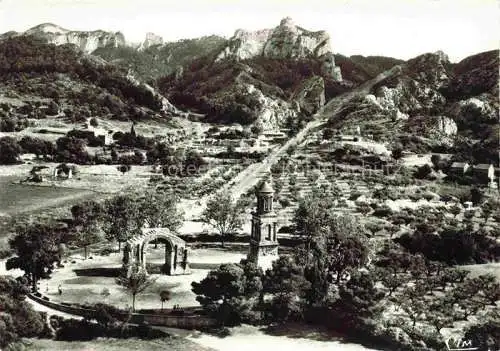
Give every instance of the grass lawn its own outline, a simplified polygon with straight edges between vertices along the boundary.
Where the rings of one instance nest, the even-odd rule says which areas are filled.
[[[131,303],[131,298],[125,289],[117,285],[113,276],[92,276],[84,272],[89,270],[103,268],[121,268],[122,253],[113,253],[107,256],[102,256],[90,253],[93,258],[85,260],[79,254],[73,256],[65,262],[65,267],[56,269],[49,280],[40,281],[40,291],[52,300],[74,303],[94,304],[100,302],[112,304],[120,308],[128,308]],[[171,276],[165,275],[152,274],[151,278],[156,280],[143,293],[137,296],[136,308],[161,308],[159,293],[163,290],[168,290],[172,293],[171,300],[164,306],[169,309],[175,304],[182,306],[197,306],[196,296],[191,290],[191,282],[202,280],[214,266],[222,263],[239,262],[247,253],[237,250],[226,250],[219,248],[198,248],[189,250],[189,261],[198,268],[192,270],[192,274]],[[149,245],[147,252],[147,262],[159,264],[164,263],[164,246],[160,244],[156,250],[153,245]],[[105,288],[110,292],[109,296],[101,295]],[[60,284],[64,293],[59,295],[57,289]]]
[[[149,340],[131,339],[109,339],[101,338],[90,341],[75,341],[71,342],[61,341],[56,341],[45,339],[29,339],[25,341],[26,350],[41,351],[39,350],[62,351],[72,350],[75,351],[125,351],[132,350],[163,351],[167,350],[172,351],[183,351],[187,350],[194,351],[209,351],[214,349],[201,346],[187,339],[178,337]]]

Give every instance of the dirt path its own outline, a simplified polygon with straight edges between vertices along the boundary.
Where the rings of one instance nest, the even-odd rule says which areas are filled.
[[[231,351],[235,350],[242,351],[269,350],[308,351],[368,351],[376,349],[370,349],[358,344],[350,343],[324,336],[312,330],[306,334],[302,332],[308,328],[302,328],[301,332],[297,334],[293,331],[277,335],[273,335],[266,333],[257,327],[247,325],[231,328],[231,335],[223,338],[204,333],[197,333],[187,338],[203,346],[212,348],[221,351]]]
[[[377,351],[357,344],[344,342],[340,340],[329,339],[314,332],[308,333],[308,335],[296,335],[291,330],[289,335],[284,334],[276,335],[267,334],[263,330],[253,326],[243,325],[243,326],[232,328],[229,336],[222,338],[210,334],[199,332],[194,332],[169,328],[158,327],[158,329],[167,331],[173,335],[184,338],[201,346],[220,351],[231,351],[236,350],[241,351],[268,350],[276,349],[294,351],[320,351],[324,350],[333,351]],[[27,300],[36,311],[45,312],[49,315],[55,315],[66,318],[82,319],[82,317],[58,311],[42,305],[28,298]]]

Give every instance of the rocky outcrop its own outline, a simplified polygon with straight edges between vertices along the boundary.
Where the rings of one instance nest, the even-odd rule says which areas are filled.
[[[90,53],[99,48],[106,47],[116,47],[125,46],[126,44],[124,36],[121,32],[108,32],[100,30],[92,31],[74,31],[68,30],[54,24],[46,23],[32,28],[21,34],[40,37],[50,43],[58,45],[69,44],[73,44],[86,53]]]
[[[334,54],[330,52],[326,54],[321,58],[322,62],[322,70],[325,75],[331,77],[335,81],[341,82],[343,79],[340,67],[335,65],[335,61]]]
[[[236,31],[234,35],[229,41],[226,47],[217,56],[216,61],[220,61],[226,59],[244,60],[260,56],[269,58],[284,59],[316,58],[323,60],[323,68],[325,72],[335,80],[339,81],[342,79],[339,68],[335,66],[335,62],[331,47],[330,38],[328,34],[324,31],[311,32],[295,25],[291,18],[287,17],[281,21],[280,25],[273,29],[266,29],[252,32],[240,29]]]
[[[462,117],[466,119],[472,120],[476,120],[478,122],[483,122],[487,123],[496,121],[498,117],[498,106],[494,106],[494,104],[491,104],[486,97],[478,96],[479,97],[470,98],[459,102],[452,110],[454,115],[458,118]]]
[[[311,115],[316,113],[324,106],[325,102],[325,86],[323,78],[319,76],[313,76],[302,83],[302,85],[297,89],[296,93],[292,95],[292,100],[296,102],[301,112]]]
[[[425,84],[431,86],[435,89],[439,89],[448,84],[450,80],[451,64],[447,55],[441,51],[436,51],[438,52],[420,55],[408,61],[404,70],[408,76],[422,84]]]
[[[495,96],[488,94],[481,94],[481,95],[454,103],[449,110],[449,114],[458,124],[460,129],[464,130],[467,129],[473,129],[477,130],[486,129],[489,126],[494,125],[498,123],[498,115],[499,103]]]
[[[393,88],[388,88],[384,86],[380,88],[380,89],[377,95],[369,94],[365,96],[365,101],[375,105],[381,109],[387,115],[394,120],[403,120],[408,119],[408,114],[403,112],[399,109],[400,101],[403,95],[401,90]]]
[[[439,115],[428,116],[428,115],[411,116],[404,124],[403,132],[405,132],[416,137],[426,139],[428,145],[441,145],[454,146],[455,138],[458,132],[458,125],[453,119],[447,116]]]
[[[332,52],[331,48],[329,35],[325,31],[311,32],[297,26],[290,17],[282,19],[279,26],[272,30],[268,39],[263,49],[263,56],[273,58],[294,58],[319,57]]]
[[[266,130],[275,130],[281,127],[288,118],[297,118],[298,112],[293,106],[293,104],[278,98],[272,98],[265,95],[252,84],[244,84],[248,94],[255,96],[258,102],[259,109],[256,112],[258,123]]]
[[[451,137],[456,135],[458,130],[458,128],[456,122],[452,119],[448,117],[444,116],[437,116],[433,118],[434,125],[433,128],[437,134]]]
[[[143,86],[152,93],[154,97],[159,99],[162,104],[162,112],[170,114],[177,116],[179,115],[183,115],[183,112],[178,109],[166,98],[155,90],[154,88],[147,84],[143,83],[138,80],[129,72],[126,77],[129,82],[136,86]]]
[[[369,95],[368,99],[382,108],[393,119],[407,119],[409,115],[426,115],[430,114],[435,115],[443,109],[446,103],[446,99],[441,92],[441,88],[445,86],[449,83],[449,76],[450,64],[446,55],[440,52],[421,55],[408,61],[397,78],[391,77],[389,81],[384,81],[376,86],[372,91],[373,96]]]
[[[155,46],[162,45],[164,42],[162,37],[150,32],[148,32],[144,41],[139,45],[138,50],[141,51],[153,46]]]

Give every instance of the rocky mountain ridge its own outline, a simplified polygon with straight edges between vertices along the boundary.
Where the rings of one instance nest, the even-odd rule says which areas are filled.
[[[330,119],[330,127],[338,129],[351,129],[359,126],[368,133],[373,133],[378,140],[401,145],[406,149],[417,152],[444,151],[460,155],[457,159],[478,162],[489,162],[498,163],[499,140],[498,115],[498,78],[499,56],[497,50],[471,56],[456,64],[451,63],[446,55],[442,52],[424,54],[407,61],[402,67],[400,74],[385,80],[375,86],[367,96],[351,101],[349,107]]]
[[[0,38],[24,37],[28,32],[40,39],[57,44],[74,44],[86,53],[96,46],[99,47],[84,59],[99,66],[119,67],[125,73],[120,77],[116,70],[113,79],[118,79],[122,94],[107,89],[111,82],[99,80],[98,93],[95,97],[97,105],[104,104],[114,118],[124,118],[127,99],[131,91],[138,90],[143,98],[132,114],[140,116],[146,104],[146,116],[158,113],[170,115],[181,114],[179,108],[203,115],[206,123],[238,123],[244,125],[259,124],[266,129],[297,128],[311,117],[331,98],[369,80],[396,65],[402,65],[400,74],[386,79],[373,87],[366,97],[353,99],[347,107],[331,118],[329,128],[344,129],[361,125],[363,130],[381,140],[400,144],[412,150],[443,150],[453,152],[458,148],[469,149],[468,156],[483,161],[493,160],[498,149],[498,125],[495,112],[498,108],[498,52],[479,53],[454,64],[441,52],[424,54],[407,61],[377,56],[351,56],[333,55],[329,36],[324,31],[310,32],[296,25],[287,17],[274,29],[251,32],[238,30],[230,40],[215,36],[183,40],[173,43],[162,43],[162,38],[150,33],[140,46],[128,46],[120,33],[88,32],[105,39],[89,41],[89,34],[76,34],[58,26],[45,24],[23,33],[6,33]],[[341,69],[343,81],[334,73]],[[109,92],[119,98],[104,98]],[[47,59],[56,62],[57,57]],[[29,71],[31,75],[41,74]]]
[[[121,32],[110,32],[101,30],[87,31],[78,31],[66,29],[51,23],[43,23],[27,30],[27,31],[20,33],[6,33],[2,36],[7,37],[18,36],[23,35],[34,36],[42,39],[49,43],[57,45],[72,44],[77,46],[81,50],[86,53],[91,53],[97,49],[103,47],[122,47],[127,45],[124,36]]]
[[[0,41],[0,97],[7,102],[0,116],[0,125],[9,125],[8,131],[20,129],[27,118],[43,119],[47,115],[62,117],[72,122],[79,122],[87,118],[96,117],[104,119],[131,120],[143,120],[167,118],[179,112],[152,88],[136,79],[122,70],[100,58],[86,54],[71,45],[56,46],[34,36],[16,36]]]
[[[341,81],[342,79],[340,68],[336,66],[331,46],[330,37],[327,32],[323,31],[312,32],[298,26],[293,21],[289,16],[281,20],[280,25],[272,29],[265,29],[252,32],[241,29],[236,30],[235,34],[229,40],[226,47],[218,54],[216,61],[228,59],[234,59],[239,61],[251,59],[260,56],[273,59],[294,59],[315,58],[323,61],[323,68],[335,81]]]

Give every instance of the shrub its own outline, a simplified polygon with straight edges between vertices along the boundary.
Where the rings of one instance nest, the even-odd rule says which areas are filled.
[[[289,199],[287,198],[283,198],[279,200],[280,205],[284,208],[285,208],[291,205],[291,203]]]
[[[0,138],[0,164],[14,164],[18,162],[18,158],[22,151],[22,149],[18,143],[14,138],[8,137]]]
[[[353,201],[357,200],[361,195],[362,197],[362,193],[356,191],[356,192],[351,193],[350,198],[349,196],[349,200]]]
[[[391,208],[385,205],[379,207],[374,210],[373,215],[377,217],[389,217],[393,212]]]
[[[430,165],[426,164],[418,168],[414,175],[416,179],[425,179],[429,177],[432,173],[432,169]]]
[[[168,334],[157,329],[152,329],[150,326],[143,324],[136,326],[128,325],[125,327],[112,323],[106,326],[106,325],[91,322],[87,320],[65,319],[60,318],[53,324],[56,324],[56,340],[71,341],[88,341],[99,337],[118,338],[135,338],[148,339],[163,338],[168,336]]]
[[[131,170],[131,166],[128,164],[124,164],[122,165],[121,165],[117,167],[118,171],[119,171],[123,174],[124,174],[129,171]]]

